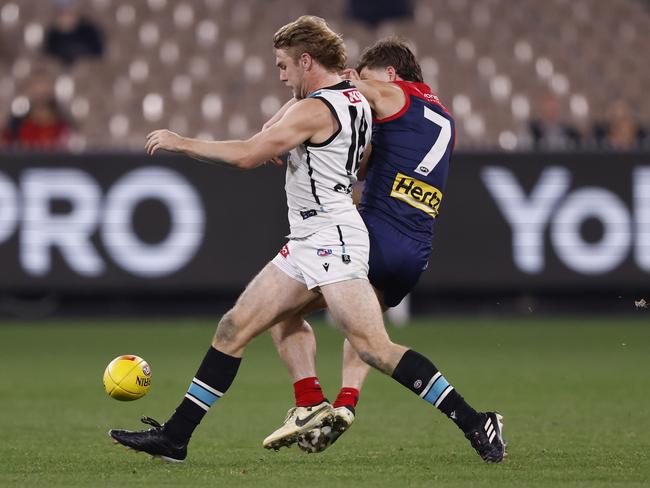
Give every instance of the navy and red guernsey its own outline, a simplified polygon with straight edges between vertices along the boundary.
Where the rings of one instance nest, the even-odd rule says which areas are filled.
[[[434,219],[438,214],[447,177],[450,160],[455,140],[455,127],[453,118],[426,84],[413,82],[394,81],[406,95],[405,105],[399,112],[387,118],[373,120],[372,151],[359,211],[365,216],[381,220],[397,229],[410,238],[431,245]]]

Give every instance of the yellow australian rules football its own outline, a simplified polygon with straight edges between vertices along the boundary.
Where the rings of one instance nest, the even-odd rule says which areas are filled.
[[[148,363],[140,357],[135,355],[123,355],[117,357],[110,362],[104,371],[103,382],[106,393],[112,398],[122,401],[129,401],[138,399],[145,395],[149,390],[151,383],[151,369]]]

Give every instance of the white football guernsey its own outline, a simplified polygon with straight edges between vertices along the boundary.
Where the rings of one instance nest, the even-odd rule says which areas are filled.
[[[339,128],[330,138],[322,143],[314,144],[307,141],[290,152],[287,168],[285,189],[287,195],[288,215],[290,226],[290,238],[303,238],[330,226],[345,225],[365,230],[365,226],[352,201],[351,188],[356,179],[356,175],[364,150],[369,142],[372,134],[372,118],[370,106],[366,100],[350,81],[344,81],[333,86],[322,88],[312,93],[307,97],[321,100],[331,111],[338,122]]]

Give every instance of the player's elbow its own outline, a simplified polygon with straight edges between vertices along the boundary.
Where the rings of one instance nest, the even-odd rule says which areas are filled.
[[[243,170],[248,170],[253,169],[257,167],[261,164],[257,159],[252,157],[248,155],[246,155],[232,161],[233,166]]]
[[[253,138],[252,138],[245,141],[241,151],[231,163],[238,168],[244,170],[250,170],[262,165],[268,158],[264,157],[258,146]]]

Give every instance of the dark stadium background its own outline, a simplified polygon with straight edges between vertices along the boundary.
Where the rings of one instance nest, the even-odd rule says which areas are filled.
[[[50,315],[91,314],[99,302],[103,314],[186,314],[214,314],[224,310],[252,276],[279,250],[288,231],[281,168],[263,168],[247,173],[219,169],[178,156],[148,157],[134,153],[33,154],[19,153],[1,155],[0,182],[3,186],[3,229],[0,256],[4,264],[0,282],[2,315],[34,319]],[[642,307],[634,304],[647,297],[650,268],[650,165],[644,152],[614,153],[534,153],[460,152],[455,156],[436,231],[433,257],[410,302],[414,313],[462,313],[482,310],[498,314],[578,312],[637,313]],[[547,195],[541,193],[545,184],[558,190]]]

